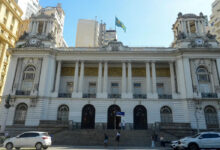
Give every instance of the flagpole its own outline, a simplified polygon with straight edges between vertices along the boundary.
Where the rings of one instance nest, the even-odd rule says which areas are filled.
[[[116,30],[116,15],[115,17],[115,32]]]

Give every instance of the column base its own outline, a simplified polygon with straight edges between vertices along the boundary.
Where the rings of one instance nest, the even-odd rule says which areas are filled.
[[[97,93],[97,98],[108,98],[108,94],[106,93]]]
[[[72,93],[72,98],[82,98],[83,96],[83,94],[81,93]]]
[[[52,97],[56,97],[57,99],[58,95],[58,92],[54,92],[50,95],[52,95]]]
[[[147,96],[147,98],[156,99],[158,99],[158,94],[156,93],[148,93]]]
[[[193,97],[196,98],[201,98],[201,93],[193,93]]]
[[[133,94],[131,93],[122,93],[121,97],[122,95],[122,98],[129,98],[129,99],[133,98]]]
[[[177,99],[181,96],[180,95],[176,93],[172,93],[172,99]]]

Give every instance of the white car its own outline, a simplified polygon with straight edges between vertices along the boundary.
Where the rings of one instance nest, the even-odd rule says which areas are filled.
[[[179,148],[184,149],[195,150],[211,148],[216,149],[216,148],[219,149],[220,147],[220,133],[218,132],[203,132],[201,133],[191,137],[187,137],[182,139],[180,139],[179,144]]]
[[[174,150],[178,150],[179,142],[180,141],[172,141],[170,146],[172,146],[170,147]]]
[[[51,146],[52,142],[51,143],[51,138],[48,134],[47,132],[42,132],[32,131],[28,131],[30,132],[25,132],[15,137],[6,139],[4,142],[3,146],[8,150],[12,150],[13,148],[13,147],[17,149],[18,150],[21,148],[27,148],[25,147],[31,148],[35,147],[37,150],[46,149],[50,146]]]

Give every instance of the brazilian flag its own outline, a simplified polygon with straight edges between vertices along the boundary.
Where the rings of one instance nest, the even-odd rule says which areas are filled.
[[[116,17],[115,18],[115,24],[117,27],[121,27],[124,31],[125,32],[126,32],[126,28],[124,24]]]

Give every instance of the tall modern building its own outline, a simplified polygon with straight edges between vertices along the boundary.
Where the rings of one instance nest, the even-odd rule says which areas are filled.
[[[179,13],[176,21],[173,26],[174,36],[174,41],[171,47],[128,47],[117,41],[110,41],[107,46],[97,47],[77,47],[65,48],[54,46],[59,45],[59,41],[55,40],[52,33],[57,33],[58,29],[54,14],[48,15],[41,10],[41,13],[31,18],[30,29],[28,33],[22,39],[17,42],[17,47],[9,50],[12,56],[10,62],[10,67],[2,98],[4,99],[0,106],[0,122],[2,129],[6,125],[11,128],[20,128],[30,127],[38,129],[38,127],[47,124],[57,126],[74,122],[74,128],[89,129],[118,129],[121,118],[116,116],[117,112],[124,112],[124,120],[126,123],[126,130],[132,130],[154,128],[157,123],[161,129],[167,129],[183,130],[202,129],[207,130],[220,128],[220,48],[214,36],[206,32],[205,27],[206,18],[201,12],[200,15]],[[4,109],[5,101],[9,94],[11,95],[10,101],[11,107],[8,109]],[[92,22],[94,29],[96,23]]]
[[[220,0],[215,0],[212,4],[212,14],[211,14],[209,23],[210,25],[209,29],[212,34],[216,35],[216,39],[220,42],[220,10],[219,12],[220,8]]]
[[[3,91],[6,78],[8,69],[8,67],[10,60],[10,53],[8,52],[8,48],[14,48],[17,40],[18,40],[18,32],[22,19],[21,21],[22,11],[15,2],[16,1],[12,0],[10,2],[6,0],[0,0],[0,45],[0,96],[2,96],[2,91]]]
[[[80,19],[78,22],[75,47],[100,47],[108,45],[109,42],[117,39],[116,31],[114,30],[106,30],[106,24],[102,23],[98,23],[98,22],[94,20],[90,20]]]
[[[23,13],[22,19],[25,20],[30,18],[32,14],[36,14],[39,10],[41,8],[39,4],[39,0],[15,0],[15,1],[21,9],[22,9]]]

